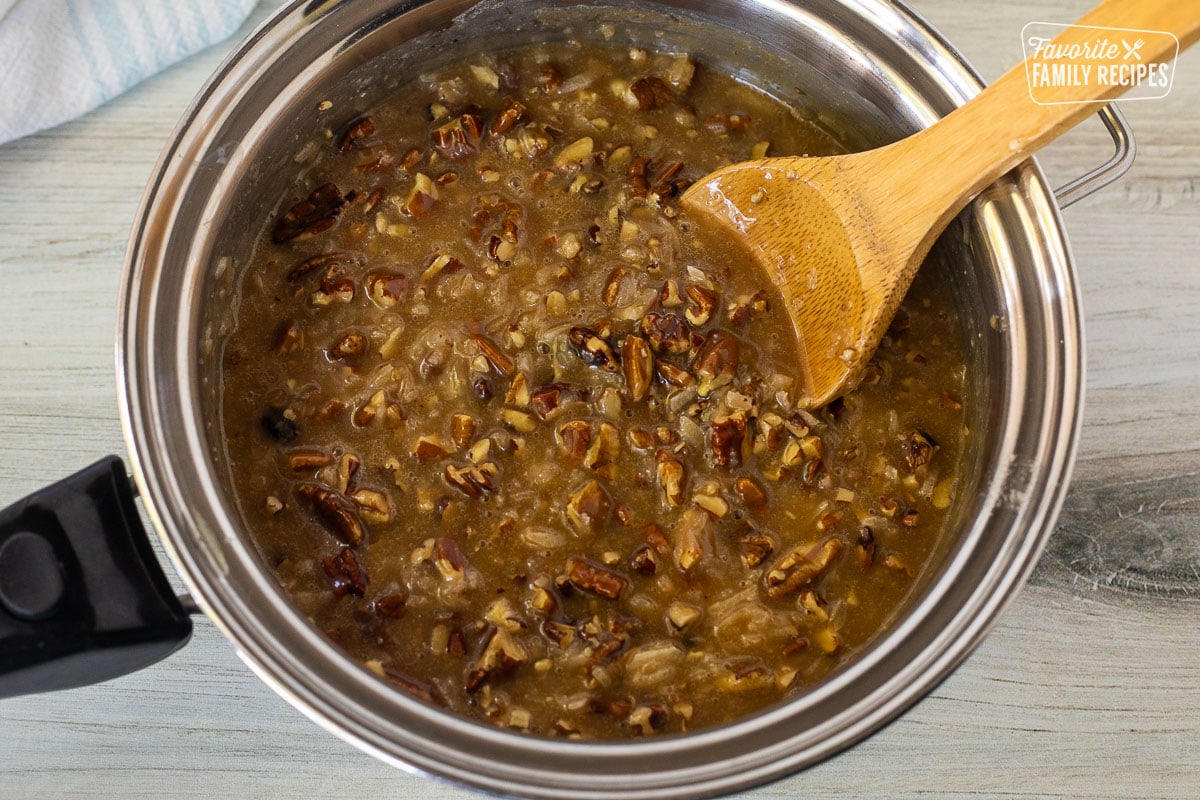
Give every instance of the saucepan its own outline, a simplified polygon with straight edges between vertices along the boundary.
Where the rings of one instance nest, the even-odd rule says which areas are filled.
[[[802,695],[748,718],[686,735],[621,742],[557,741],[488,728],[431,707],[390,687],[344,655],[289,604],[247,535],[230,491],[217,414],[219,353],[235,283],[253,238],[297,171],[297,156],[328,127],[338,128],[405,80],[464,54],[545,39],[591,38],[605,27],[629,45],[676,50],[735,75],[755,74],[770,90],[836,130],[851,147],[873,147],[914,132],[969,99],[982,85],[963,58],[910,10],[885,0],[605,0],[597,5],[550,0],[295,1],[276,13],[227,60],[196,99],[161,156],[132,230],[120,304],[117,361],[121,419],[132,466],[132,487],[120,460],[110,458],[4,511],[0,522],[0,695],[64,688],[111,677],[168,655],[190,635],[189,612],[203,611],[227,634],[252,670],[317,723],[384,761],[492,792],[549,798],[709,796],[753,786],[804,768],[854,743],[894,718],[944,678],[977,644],[1033,568],[1063,501],[1080,426],[1083,379],[1083,343],[1075,278],[1059,208],[1119,175],[1129,163],[1132,143],[1114,109],[1103,115],[1119,146],[1113,160],[1055,196],[1035,162],[1027,162],[991,186],[944,234],[926,266],[947,284],[963,316],[968,347],[969,474],[951,510],[956,533],[897,621],[857,658]],[[191,598],[175,598],[142,531],[135,493]],[[311,112],[322,100],[332,104],[324,117]]]

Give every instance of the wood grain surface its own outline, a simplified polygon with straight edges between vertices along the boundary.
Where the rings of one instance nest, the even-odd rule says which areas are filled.
[[[1033,577],[977,652],[939,688],[890,727],[851,750],[795,777],[745,794],[746,798],[1200,798],[1200,333],[1200,52],[1182,56],[1169,97],[1123,104],[1140,147],[1137,163],[1121,182],[1064,212],[1081,282],[1088,338],[1088,398],[1079,461],[1061,520]],[[185,105],[234,43],[228,41],[159,75],[86,118],[0,148],[0,502],[12,501],[110,452],[122,453],[113,366],[115,307],[125,243],[145,181]],[[462,800],[476,795],[385,766],[316,727],[251,674],[212,623],[198,618],[194,641],[154,668],[95,687],[0,702],[0,798],[216,798],[372,797]],[[1087,0],[1026,0],[1001,4],[972,0],[913,0],[914,7],[991,80],[1020,59],[1019,30],[1028,21],[1069,22],[1087,10]],[[1056,184],[1105,159],[1111,146],[1099,125],[1085,124],[1046,151],[1041,160]]]

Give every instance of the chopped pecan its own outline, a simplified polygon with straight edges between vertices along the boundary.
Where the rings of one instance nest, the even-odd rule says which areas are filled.
[[[710,424],[708,434],[708,442],[711,459],[714,465],[724,467],[736,467],[741,464],[743,455],[743,445],[746,440],[747,427],[744,412],[739,411],[731,415],[714,418]]]
[[[634,551],[630,558],[630,565],[633,570],[640,574],[650,576],[655,574],[657,570],[658,557],[653,547],[649,545],[642,545]]]
[[[638,336],[630,335],[623,340],[621,349],[623,373],[627,392],[633,401],[640,401],[646,396],[654,374],[655,359],[646,340]]]
[[[615,354],[607,342],[591,329],[582,327],[571,327],[567,337],[581,359],[586,363],[609,372],[616,372],[620,368]]]
[[[451,416],[451,435],[455,444],[460,447],[465,447],[470,443],[474,436],[477,426],[477,420],[468,414],[456,413]]]
[[[469,668],[463,685],[469,693],[473,693],[486,683],[506,677],[515,671],[528,660],[528,652],[505,628],[490,626],[487,640],[479,659]]]
[[[447,465],[444,472],[445,479],[452,486],[458,489],[469,497],[479,498],[486,492],[491,492],[495,490],[496,486],[495,480],[499,473],[498,467],[493,462],[484,462],[483,464],[460,467],[453,465]]]
[[[312,256],[299,263],[290,270],[286,277],[287,281],[294,282],[314,271],[334,267],[341,267],[355,262],[358,258],[353,254],[343,251],[333,251]]]
[[[751,529],[739,537],[737,541],[742,559],[748,568],[756,567],[765,561],[775,551],[775,542],[770,536],[755,529]]]
[[[437,687],[431,683],[416,678],[391,666],[383,666],[384,677],[391,683],[408,694],[427,703],[440,706],[445,705],[445,701]]]
[[[769,306],[765,291],[759,290],[743,300],[736,301],[729,310],[728,316],[730,323],[736,327],[742,327],[749,323],[754,317],[768,310]]]
[[[465,113],[432,131],[432,138],[434,145],[445,157],[452,159],[464,158],[475,154],[482,133],[482,124],[479,115],[471,113]]]
[[[414,219],[421,219],[428,215],[438,201],[439,193],[436,185],[425,173],[419,172],[414,177],[414,183],[403,206],[404,213]]]
[[[486,336],[477,334],[470,337],[473,342],[478,346],[481,352],[495,371],[502,376],[507,376],[512,373],[515,366],[513,359],[495,342]]]
[[[643,76],[633,81],[628,88],[627,99],[640,110],[650,110],[664,107],[672,103],[675,98],[674,93],[668,85],[660,79],[654,76]]]
[[[589,559],[579,558],[571,558],[567,564],[567,577],[571,585],[583,591],[608,599],[616,600],[629,582],[627,578]]]
[[[419,461],[427,461],[439,459],[449,455],[451,449],[439,437],[432,435],[420,435],[412,448],[412,453]]]
[[[374,609],[377,614],[381,616],[393,619],[398,619],[403,617],[407,603],[407,595],[401,592],[397,592],[380,597],[374,601]]]
[[[751,507],[763,505],[766,501],[766,496],[762,488],[751,478],[742,476],[736,479],[735,484],[735,488],[738,494],[746,505]]]
[[[281,325],[277,332],[275,344],[273,350],[278,356],[298,352],[304,348],[305,340],[303,329],[299,320],[292,319]]]
[[[333,463],[333,457],[328,453],[322,450],[312,449],[292,450],[288,455],[288,464],[293,471],[302,472],[320,469]]]
[[[696,378],[685,370],[667,361],[659,359],[655,361],[655,371],[660,380],[668,385],[679,388],[687,388],[696,385]]]
[[[374,135],[376,129],[371,117],[367,116],[356,120],[349,125],[339,141],[338,149],[340,153],[345,153],[365,146],[367,140]]]
[[[563,81],[563,76],[559,70],[552,64],[547,62],[541,64],[539,70],[538,84],[540,85],[544,93],[549,93],[556,92]]]
[[[612,504],[608,495],[596,480],[590,480],[569,495],[565,513],[570,524],[581,534],[591,533],[601,530],[607,523]]]
[[[658,450],[655,457],[656,463],[656,473],[666,506],[677,507],[683,504],[685,492],[684,484],[685,474],[683,465],[666,450]]]
[[[556,439],[568,462],[581,463],[588,451],[592,438],[591,427],[588,422],[581,420],[572,420],[564,423],[556,429]]]
[[[356,332],[348,332],[341,338],[327,351],[330,359],[341,360],[354,358],[366,352],[367,346],[367,339],[363,334]]]
[[[537,388],[531,395],[530,400],[531,408],[539,418],[545,420],[557,411],[570,403],[585,400],[587,395],[584,390],[566,383],[557,382]]]
[[[774,598],[783,597],[808,585],[825,569],[836,555],[840,552],[842,545],[839,539],[831,537],[817,543],[809,545],[803,544],[796,546],[777,561],[766,574],[767,595]]]
[[[662,311],[651,311],[645,315],[641,321],[641,329],[655,352],[680,354],[689,352],[693,345],[691,327],[674,313]]]
[[[342,541],[350,545],[360,545],[365,537],[365,530],[353,503],[342,494],[315,483],[303,483],[298,486],[296,490],[299,497],[308,503],[315,513],[318,519]]]
[[[348,201],[334,183],[326,183],[316,189],[305,199],[291,207],[279,220],[272,232],[272,240],[277,244],[295,240],[303,240],[332,228]]]
[[[447,537],[438,537],[433,544],[433,554],[435,566],[445,579],[455,581],[465,578],[466,560],[455,540]]]
[[[332,580],[334,594],[339,597],[349,594],[360,597],[364,595],[367,584],[367,576],[360,566],[353,550],[346,546],[335,555],[328,555],[323,558],[322,565],[327,576]]]
[[[621,286],[630,273],[625,267],[616,267],[610,273],[605,283],[601,296],[602,301],[605,305],[610,307],[615,306],[619,298]]]
[[[404,300],[407,294],[409,280],[406,275],[388,270],[378,270],[367,273],[363,281],[364,287],[369,297],[378,305],[384,308],[392,308]]]
[[[513,127],[524,119],[527,108],[521,103],[511,97],[506,97],[502,103],[499,110],[489,126],[489,133],[493,136],[502,135],[510,131]]]
[[[736,373],[739,360],[739,346],[736,338],[721,331],[713,331],[708,334],[693,360],[692,367],[700,379],[698,390],[701,397],[706,396],[714,390],[731,382]]]
[[[601,422],[597,433],[583,459],[584,466],[595,470],[601,474],[610,477],[619,455],[620,447],[620,434],[616,427],[607,422]]]
[[[712,518],[707,512],[698,507],[691,507],[684,512],[674,530],[675,544],[674,551],[676,562],[680,569],[686,572],[693,569],[712,556],[716,550],[716,532]]]
[[[915,472],[917,468],[926,464],[930,461],[938,446],[935,440],[931,437],[919,430],[912,430],[907,435],[903,447],[905,459],[910,471]]]
[[[719,295],[714,291],[702,286],[694,284],[687,287],[686,292],[689,299],[689,303],[685,311],[685,316],[688,322],[695,326],[701,326],[708,322],[716,310],[719,302]]]

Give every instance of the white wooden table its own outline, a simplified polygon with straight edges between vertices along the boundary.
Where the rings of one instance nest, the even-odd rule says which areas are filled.
[[[1082,286],[1089,346],[1088,399],[1079,464],[1063,516],[1036,573],[988,639],[960,670],[901,719],[863,744],[801,775],[745,795],[758,798],[977,797],[1200,798],[1200,71],[1200,51],[1183,56],[1168,99],[1124,104],[1139,144],[1138,162],[1123,181],[1065,213]],[[183,108],[232,45],[230,41],[167,71],[84,119],[0,149],[0,505],[16,499],[108,453],[121,452],[112,356],[115,309],[124,245],[145,180]],[[0,702],[0,798],[320,797],[469,798],[469,793],[384,766],[312,725],[253,676],[211,623],[198,618],[193,643],[155,668],[96,687]],[[914,5],[991,80],[1020,58],[1019,31],[1028,20],[1070,22],[1090,6],[1089,0],[914,0]],[[1095,122],[1054,145],[1042,161],[1058,183],[1106,157],[1110,145]]]

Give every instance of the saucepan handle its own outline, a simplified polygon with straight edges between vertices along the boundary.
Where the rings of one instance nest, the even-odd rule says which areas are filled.
[[[1060,207],[1064,208],[1085,198],[1117,180],[1125,174],[1133,164],[1136,154],[1136,147],[1130,127],[1115,103],[1106,104],[1097,114],[1114,140],[1115,151],[1112,157],[1105,163],[1061,187],[1055,189],[1055,197]]]
[[[111,456],[0,511],[0,697],[70,688],[99,682],[148,666],[173,652],[189,640],[193,624],[159,566],[137,512],[134,494],[121,459]]]

